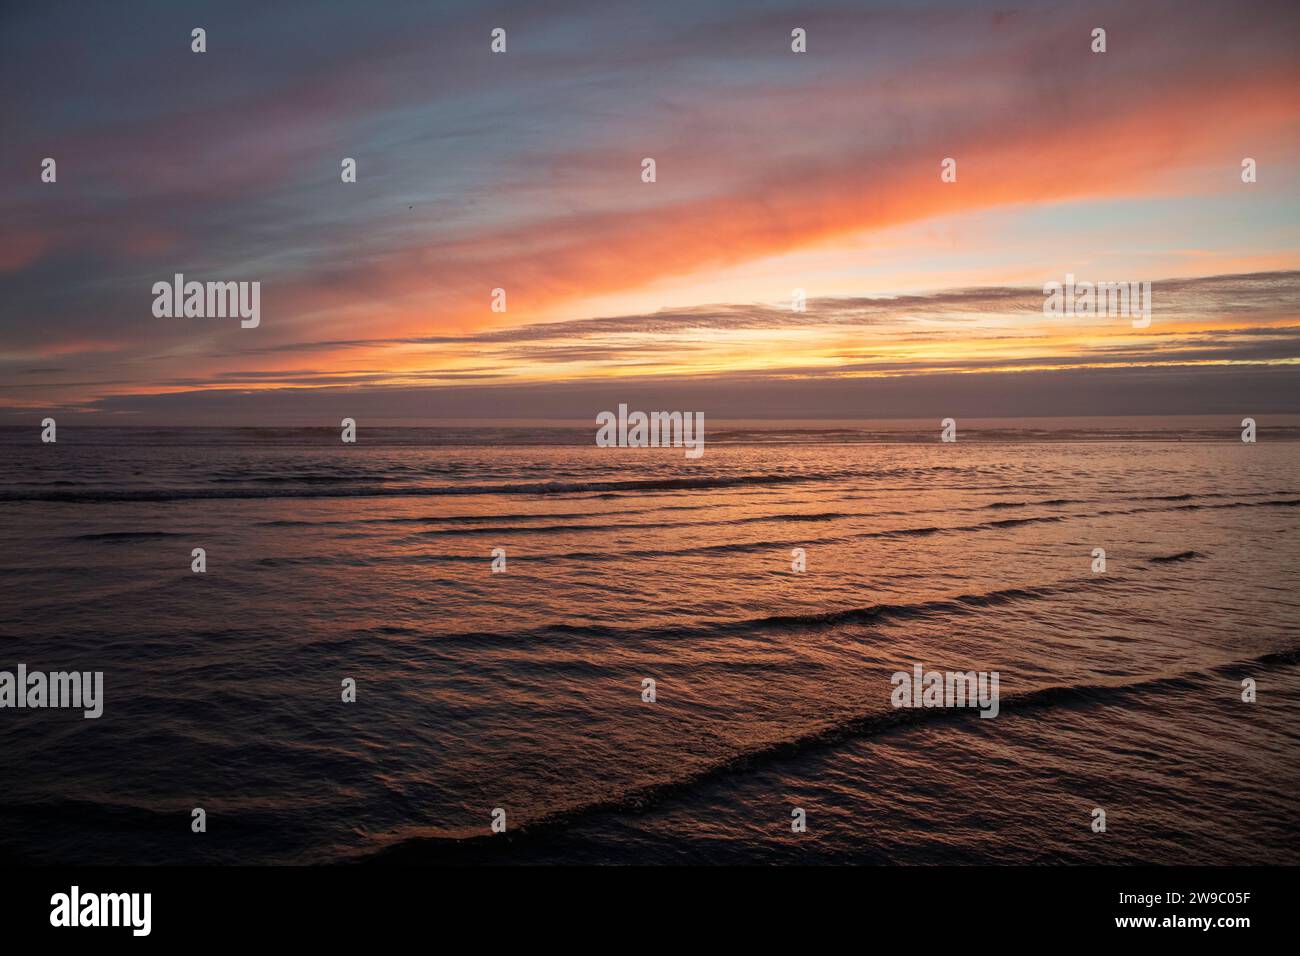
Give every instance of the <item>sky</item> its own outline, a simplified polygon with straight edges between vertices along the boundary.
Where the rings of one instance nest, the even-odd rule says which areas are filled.
[[[1292,2],[667,2],[63,2],[2,5],[0,13],[0,423],[23,424],[51,415],[104,424],[324,424],[347,414],[380,424],[466,419],[588,418],[619,403],[736,418],[874,418],[941,415],[1264,414],[1300,411],[1300,7]],[[152,287],[180,272],[187,280],[260,282],[260,324],[250,329],[227,317],[156,317]],[[1136,329],[1126,316],[1044,316],[1043,284],[1070,276],[1094,282],[1152,282],[1151,325]],[[206,30],[206,53],[191,51],[193,28]],[[791,51],[793,29],[806,30],[806,53]],[[356,160],[356,182],[341,181],[343,158]],[[44,158],[56,159],[57,180],[42,182]],[[1241,181],[1245,157],[1256,160],[1256,182]],[[1106,29],[1106,52],[1092,52],[1095,27]],[[506,52],[490,50],[496,27],[506,30]],[[944,159],[956,159],[956,181],[941,179]],[[644,158],[655,159],[655,182],[643,181]],[[493,289],[505,289],[505,311],[493,311]]]

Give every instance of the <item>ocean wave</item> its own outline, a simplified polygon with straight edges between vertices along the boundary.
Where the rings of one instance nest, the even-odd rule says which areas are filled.
[[[189,500],[448,496],[498,494],[557,494],[599,491],[614,492],[665,491],[726,488],[749,485],[777,485],[838,479],[840,474],[774,474],[594,481],[508,483],[487,485],[448,485],[401,488],[362,486],[343,488],[316,487],[275,489],[263,488],[88,489],[63,491],[46,491],[27,489],[0,489],[0,502],[20,502],[33,501],[87,503],[108,502],[152,502]]]
[[[500,643],[507,641],[531,642],[556,637],[578,637],[615,640],[624,645],[639,641],[694,639],[768,631],[797,630],[918,618],[939,614],[966,614],[1019,601],[1037,600],[1126,583],[1129,579],[1115,575],[1072,579],[1041,586],[1009,588],[912,603],[884,603],[799,614],[778,614],[692,625],[679,625],[626,628],[601,624],[559,622],[507,633],[479,631],[467,631],[436,634],[437,642],[454,641]],[[306,650],[318,649],[316,645],[307,645]]]
[[[175,537],[185,537],[181,533],[162,531],[120,531],[115,532],[87,533],[73,536],[73,540],[88,541],[118,541],[141,540]]]
[[[366,864],[408,865],[486,862],[518,851],[519,845],[554,838],[592,819],[609,814],[641,812],[713,780],[735,774],[742,774],[769,763],[793,759],[852,740],[930,723],[980,719],[975,709],[951,708],[908,708],[879,710],[861,714],[789,738],[768,742],[669,780],[657,782],[574,807],[557,810],[497,836],[480,831],[399,836],[387,845],[352,858],[350,862]],[[1288,666],[1300,663],[1300,647],[1221,665],[1125,683],[1105,684],[1052,685],[1000,698],[1000,711],[1020,713],[1043,709],[1121,703],[1165,690],[1198,690],[1210,679],[1227,676],[1244,667]]]
[[[897,517],[933,513],[933,509],[859,512],[787,512],[703,521],[562,524],[538,527],[536,523],[559,519],[605,519],[638,515],[651,515],[671,511],[703,511],[715,509],[709,504],[621,508],[604,511],[546,512],[503,514],[358,517],[343,519],[275,519],[254,523],[259,527],[334,527],[417,524],[454,526],[448,529],[434,528],[422,533],[430,535],[486,533],[497,534],[682,528],[773,523],[817,523],[868,518]],[[933,526],[865,532],[867,537],[907,537],[1065,520],[1072,518],[1132,513],[1127,511],[1104,511],[1099,513],[1033,516],[958,526]],[[976,513],[989,510],[1096,503],[1096,499],[1056,498],[1042,501],[1003,502],[950,509],[955,513]],[[1181,500],[1230,497],[1223,493],[1207,493],[1201,495],[1153,496],[1134,499],[1142,501]],[[568,555],[549,555],[545,557],[587,557],[586,552]],[[620,555],[641,556],[652,552],[624,552]],[[1286,493],[1282,492],[1259,492],[1255,496]],[[652,554],[687,553],[680,550]],[[826,543],[835,539],[823,539],[812,543]],[[748,545],[740,544],[737,549],[748,549]],[[714,546],[724,550],[727,545]]]
[[[1155,564],[1172,563],[1206,557],[1201,553],[1193,550],[1189,550],[1170,555],[1151,557],[1148,562]]]

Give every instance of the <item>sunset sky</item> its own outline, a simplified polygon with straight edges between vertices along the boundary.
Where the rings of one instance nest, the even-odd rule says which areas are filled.
[[[461,418],[588,418],[622,400],[733,417],[839,418],[931,415],[955,404],[969,415],[1300,411],[1300,7],[1293,3],[940,3],[600,2],[419,3],[359,3],[6,3],[0,15],[0,420],[17,425],[56,413],[110,423],[314,423],[350,413],[393,422]],[[1152,326],[1137,331],[1125,318],[1044,318],[1042,285],[1070,273],[1091,281],[1154,281]],[[261,325],[243,330],[237,319],[154,317],[151,286],[178,273],[191,280],[261,281]],[[507,29],[508,52],[489,52],[492,28]],[[207,53],[190,52],[191,28],[207,29]],[[792,28],[807,29],[808,53],[790,52]],[[342,158],[357,159],[358,182],[340,182]],[[1107,29],[1107,53],[1090,52],[1092,28]],[[40,182],[42,158],[57,159],[57,183]],[[1258,161],[1258,182],[1241,182],[1242,158]],[[939,181],[944,157],[957,159],[957,182]],[[641,182],[642,158],[657,160],[657,182]],[[495,287],[506,289],[508,312],[490,311]],[[793,289],[807,290],[807,312],[791,311]]]

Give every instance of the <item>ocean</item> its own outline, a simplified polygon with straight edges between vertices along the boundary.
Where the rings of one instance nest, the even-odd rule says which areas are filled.
[[[1294,424],[1262,425],[1255,445],[1226,420],[978,423],[941,444],[936,423],[710,425],[704,456],[690,461],[677,449],[595,448],[592,425],[358,429],[357,444],[341,444],[338,429],[94,428],[60,424],[57,444],[42,444],[37,426],[0,429],[0,669],[103,671],[103,716],[58,709],[0,709],[0,859],[41,863],[1300,863],[1300,598],[1300,437]],[[891,674],[925,670],[999,673],[1000,713],[991,720],[968,708],[893,708]],[[205,549],[206,572],[191,571],[193,548]],[[205,810],[206,832],[192,832],[194,809]]]

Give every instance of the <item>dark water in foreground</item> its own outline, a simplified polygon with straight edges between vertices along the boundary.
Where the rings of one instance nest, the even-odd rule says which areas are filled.
[[[61,432],[58,445],[40,446],[30,429],[0,439],[0,670],[104,670],[105,716],[85,721],[79,711],[0,709],[0,856],[35,862],[320,862],[361,859],[408,861],[1300,863],[1300,598],[1300,443],[1109,441],[859,444],[849,436],[778,435],[711,444],[698,462],[676,451],[430,441],[426,432],[365,432],[355,447],[296,432]],[[999,671],[1001,714],[890,708],[890,674],[918,663],[929,669]],[[490,812],[506,809],[509,834],[489,836]],[[191,808],[207,809],[208,833],[190,833]],[[790,833],[791,808],[807,810],[808,833]],[[207,549],[207,574],[189,571],[193,547]],[[357,680],[357,703],[340,702],[340,681]],[[806,549],[807,573],[791,573],[791,549]],[[1244,677],[1258,681],[1258,702],[1240,700]],[[491,574],[492,549],[505,548],[507,572]],[[1107,572],[1091,572],[1093,548],[1107,550]],[[1107,833],[1090,831],[1096,807],[1107,811]],[[657,681],[657,702],[640,700],[645,677]]]

